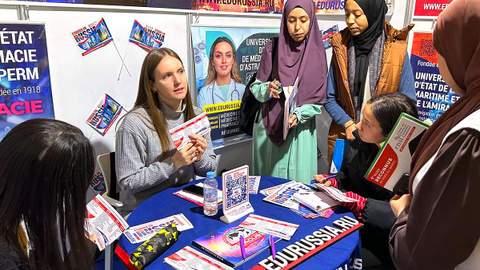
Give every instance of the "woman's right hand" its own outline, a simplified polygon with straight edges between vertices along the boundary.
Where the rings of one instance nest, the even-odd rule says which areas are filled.
[[[280,98],[280,95],[281,91],[279,90],[281,85],[279,81],[275,80],[271,82],[270,81],[268,89],[270,97],[276,98],[276,99]]]
[[[353,132],[357,129],[355,123],[351,120],[345,124],[345,132],[347,140],[352,141],[355,139]]]
[[[197,154],[196,156],[197,149],[190,141],[185,147],[178,151],[178,149],[175,153],[172,158],[173,163],[176,169],[178,169],[184,166],[186,166],[190,165],[197,160]]]
[[[322,184],[326,186],[331,186],[332,182],[329,180],[327,180],[325,176],[320,174],[319,175],[315,175],[314,178],[316,182]]]

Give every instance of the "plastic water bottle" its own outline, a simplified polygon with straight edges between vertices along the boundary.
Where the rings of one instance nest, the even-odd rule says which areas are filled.
[[[216,215],[218,210],[217,197],[217,192],[218,184],[214,172],[210,171],[211,172],[207,172],[207,177],[204,181],[203,186],[203,195],[204,203],[203,210],[205,215],[208,216],[212,216]]]

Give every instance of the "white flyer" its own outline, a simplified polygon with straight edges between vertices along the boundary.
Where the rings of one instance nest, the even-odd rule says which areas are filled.
[[[256,194],[258,193],[259,183],[260,185],[261,176],[249,176],[249,193],[252,194]]]
[[[127,222],[123,218],[101,195],[96,195],[87,205],[87,217],[85,221],[85,229],[87,237],[98,246],[99,250],[102,251],[107,246],[114,242],[129,226]]]
[[[295,193],[293,196],[296,201],[304,205],[318,213],[324,210],[332,207],[333,206],[329,204],[323,200],[314,192],[313,191],[309,192],[303,192],[302,191]]]
[[[342,191],[332,186],[326,186],[322,184],[317,183],[316,182],[315,187],[321,190],[323,190],[334,199],[340,202],[357,202],[357,200],[346,196],[344,194]]]
[[[285,207],[293,209],[298,209],[299,205],[297,201],[292,197],[296,192],[303,191],[311,191],[311,188],[307,186],[302,183],[294,181],[290,181],[282,186],[280,189],[266,197],[262,200],[269,202]]]
[[[146,223],[134,226],[125,231],[124,234],[131,243],[134,244],[143,242],[149,239],[157,232],[161,229],[173,223],[175,223],[179,231],[183,231],[194,228],[192,224],[183,214],[177,214],[171,216],[153,221]]]
[[[288,241],[293,236],[297,229],[298,229],[299,225],[279,220],[269,218],[253,214],[251,214],[238,226],[242,227],[268,234],[284,239]]]
[[[283,183],[285,184],[281,184],[267,188],[260,190],[260,193],[266,196],[268,196],[274,193],[280,189],[285,185],[288,183]]]
[[[232,270],[234,269],[194,249],[189,246],[185,246],[185,247],[165,258],[165,262],[171,266],[175,269],[182,270],[195,270],[199,269],[206,270]]]
[[[186,146],[187,143],[191,141],[188,135],[195,134],[204,136],[210,132],[210,123],[208,119],[207,114],[204,112],[200,114],[184,123],[169,130],[170,135],[175,146],[179,150]]]

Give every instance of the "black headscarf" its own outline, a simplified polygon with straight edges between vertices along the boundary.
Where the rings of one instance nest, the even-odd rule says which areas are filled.
[[[368,21],[368,28],[358,36],[352,37],[355,50],[355,73],[353,89],[353,96],[357,96],[359,107],[363,103],[363,99],[365,84],[369,63],[369,55],[379,36],[383,33],[384,29],[385,16],[388,10],[385,0],[354,0],[362,9]]]

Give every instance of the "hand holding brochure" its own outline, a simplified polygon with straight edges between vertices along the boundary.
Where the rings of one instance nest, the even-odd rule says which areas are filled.
[[[284,113],[283,120],[284,120],[283,125],[283,139],[285,140],[288,135],[289,127],[289,118],[296,108],[296,97],[298,90],[298,76],[295,81],[293,86],[283,87],[283,91],[285,96]]]
[[[349,203],[350,202],[357,202],[357,200],[346,196],[344,194],[342,191],[332,186],[327,186],[323,184],[317,183],[313,185],[320,190],[321,190],[325,191],[328,195],[334,199],[339,202]]]
[[[96,195],[87,205],[87,217],[85,223],[85,231],[88,238],[97,245],[101,252],[107,246],[114,242],[129,226],[127,222],[122,217],[101,195]]]
[[[391,191],[392,191],[402,175],[409,172],[413,153],[423,133],[429,126],[408,114],[402,113],[396,123],[393,129],[390,133],[385,143],[376,156],[374,161],[365,175],[365,178],[370,181]]]
[[[180,150],[187,145],[187,143],[191,141],[189,135],[193,134],[197,134],[202,136],[206,136],[210,131],[210,124],[207,116],[205,112],[204,112],[180,125],[173,128],[169,130],[170,135],[172,139],[177,150]]]
[[[318,213],[319,213],[323,210],[330,208],[335,205],[330,204],[328,203],[332,201],[331,200],[328,202],[319,196],[323,193],[319,192],[315,192],[312,191],[308,192],[298,192],[293,195],[294,199],[298,202],[304,205]]]

